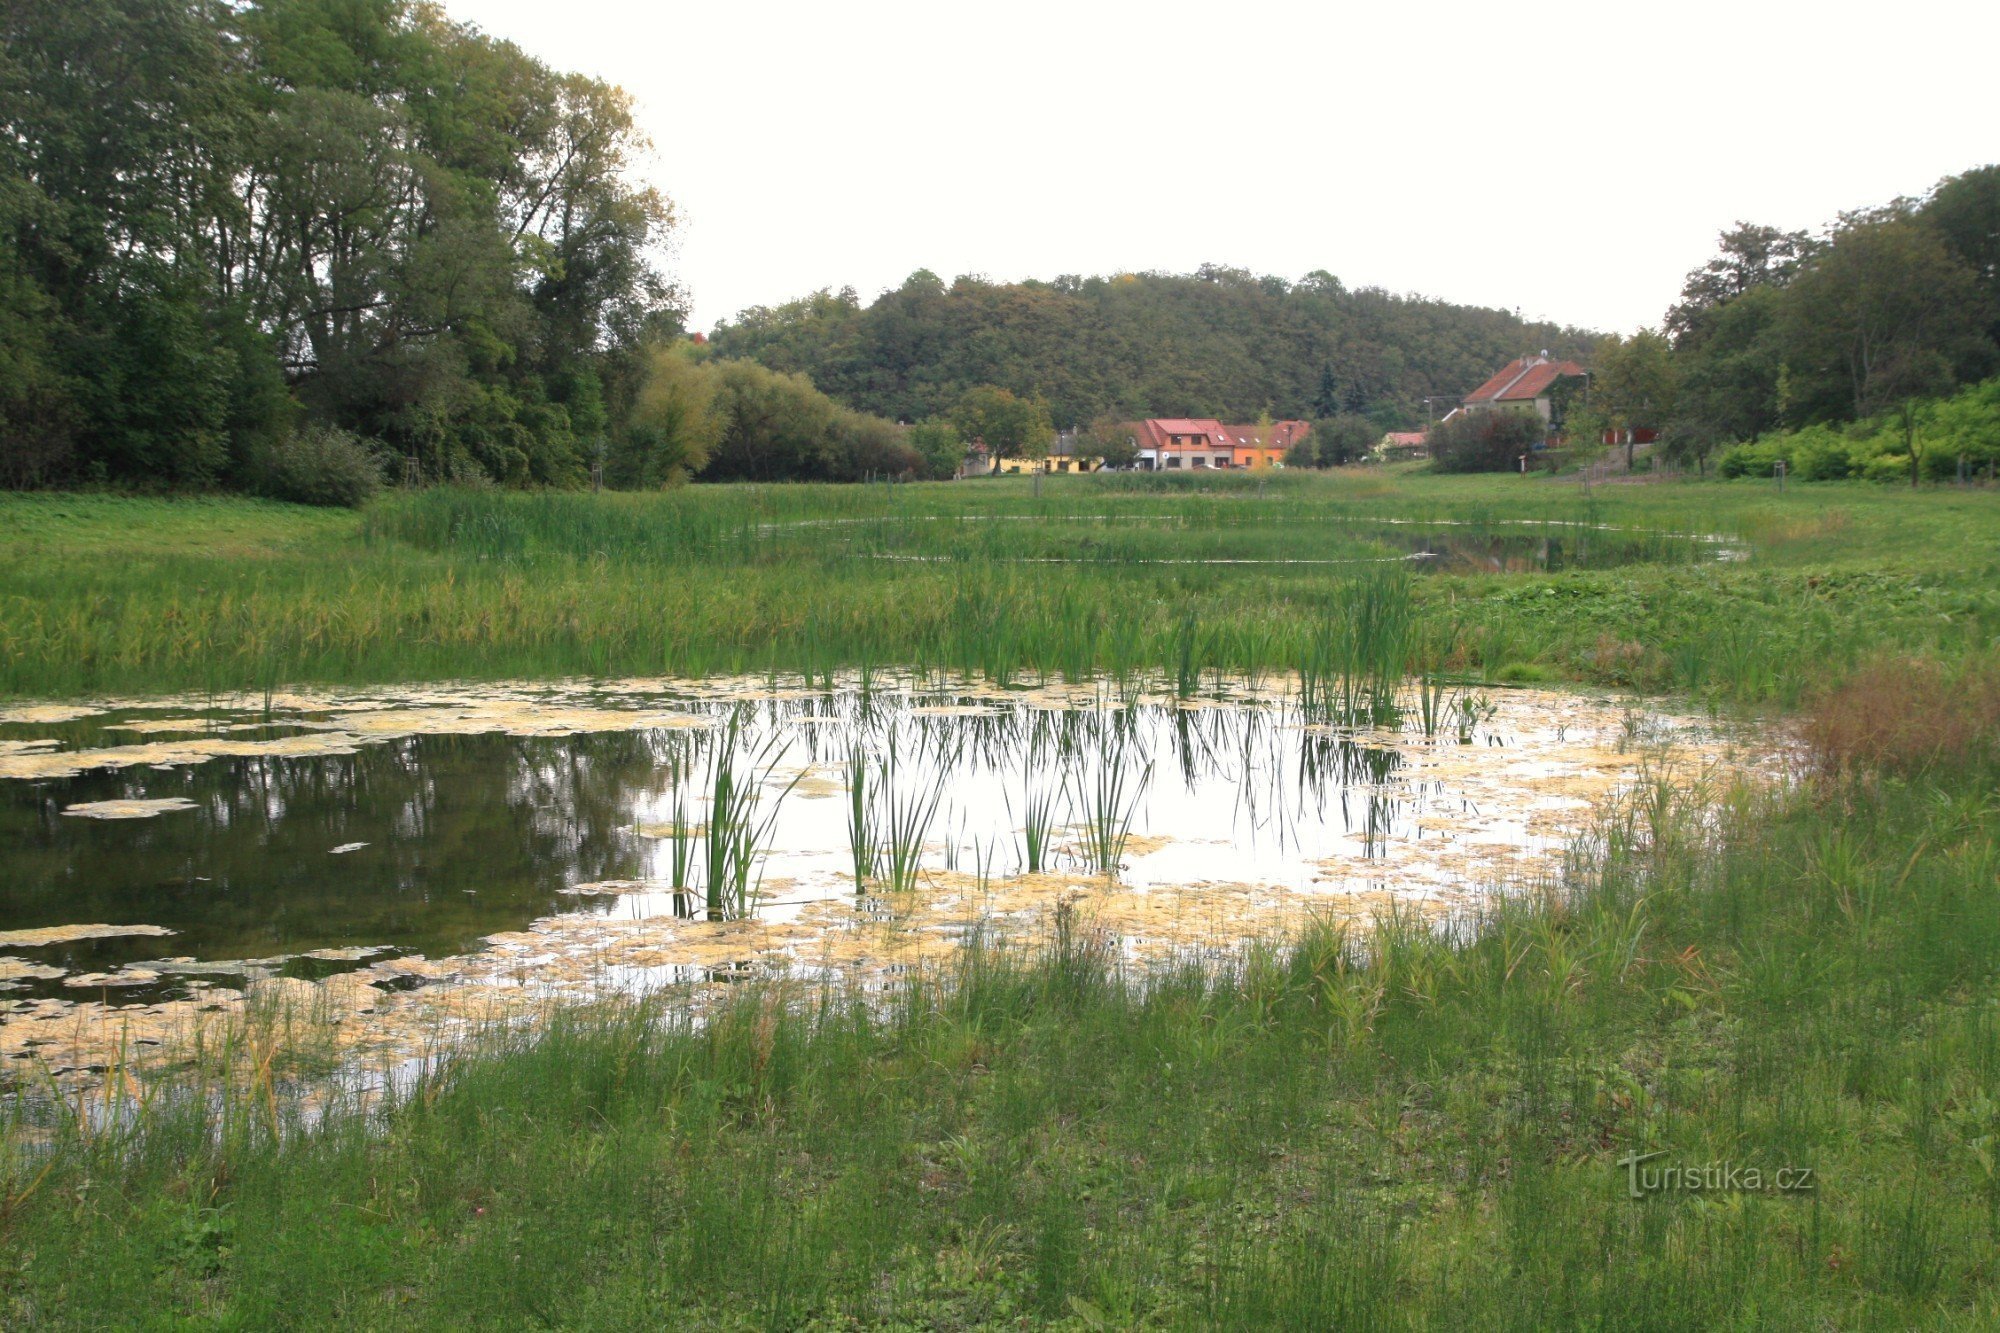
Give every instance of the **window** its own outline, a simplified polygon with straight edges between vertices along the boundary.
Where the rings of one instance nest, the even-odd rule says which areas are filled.
[[[1166,462],[1166,466],[1171,469],[1178,469],[1181,465],[1181,460],[1177,457],[1169,457]]]

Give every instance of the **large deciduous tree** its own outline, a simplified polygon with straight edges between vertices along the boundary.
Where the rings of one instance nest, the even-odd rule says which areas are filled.
[[[965,439],[982,442],[995,460],[1011,457],[1034,459],[1046,456],[1054,432],[1046,406],[1037,398],[1022,398],[1006,389],[983,384],[966,392],[952,409],[951,418]]]
[[[1702,340],[1708,334],[1714,313],[1754,289],[1785,286],[1817,246],[1809,234],[1740,221],[1719,236],[1717,255],[1687,275],[1680,300],[1666,312],[1666,330],[1676,345]]]
[[[1310,446],[1314,465],[1320,467],[1342,466],[1365,458],[1381,438],[1382,432],[1371,419],[1352,413],[1340,413],[1313,423],[1304,441]],[[1288,453],[1287,466],[1294,465]]]
[[[1956,372],[1978,366],[1992,347],[1983,334],[1986,321],[1976,277],[1964,261],[1951,253],[1937,232],[1907,217],[1864,221],[1845,227],[1803,267],[1787,292],[1778,334],[1793,396],[1805,421],[1870,415],[1909,398],[1949,389]]]
[[[1679,388],[1679,371],[1669,343],[1661,333],[1642,329],[1629,338],[1609,337],[1599,344],[1595,354],[1589,394],[1589,406],[1604,428],[1623,434],[1643,429],[1658,431],[1675,413]],[[1632,459],[1631,434],[1626,434],[1627,461]],[[1580,437],[1582,433],[1573,421],[1571,435]]]
[[[1970,268],[1980,289],[1988,320],[1987,336],[2000,344],[2000,165],[1986,165],[1940,182],[1922,207],[1919,218],[1938,232],[1949,249]]]
[[[381,440],[418,472],[561,484],[579,481],[642,377],[644,340],[678,328],[676,301],[659,262],[672,211],[634,172],[646,147],[620,90],[548,67],[415,0],[16,0],[0,14],[0,471],[15,483],[93,476],[184,484],[241,476],[259,441],[284,435],[306,410]]]

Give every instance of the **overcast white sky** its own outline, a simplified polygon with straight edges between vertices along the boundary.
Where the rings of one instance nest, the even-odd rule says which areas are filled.
[[[1816,228],[1842,209],[1882,201],[2000,156],[2000,120],[1992,101],[2000,3],[1903,0],[1890,6],[1829,3],[1480,4],[1064,3],[644,3],[637,0],[446,0],[449,11],[559,67],[592,73],[631,90],[658,151],[649,173],[681,212],[676,271],[703,329],[743,308],[852,284],[866,300],[918,268],[1004,280],[1223,264],[1294,278],[1323,267],[1351,286],[1376,285],[1606,329],[1654,324],[1720,229],[1737,219]]]

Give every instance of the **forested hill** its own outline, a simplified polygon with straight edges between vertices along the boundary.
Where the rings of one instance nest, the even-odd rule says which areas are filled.
[[[1365,288],[1352,290],[1320,271],[1297,283],[1207,265],[1191,275],[1150,273],[999,284],[963,276],[949,285],[924,270],[864,307],[851,290],[819,293],[774,308],[756,307],[717,327],[712,338],[716,355],[755,359],[777,370],[805,373],[820,388],[851,407],[909,422],[943,414],[973,385],[989,384],[1045,398],[1057,425],[1080,425],[1102,416],[1208,416],[1247,421],[1267,409],[1276,417],[1319,418],[1340,410],[1365,412],[1387,425],[1421,422],[1425,395],[1463,395],[1516,355],[1547,349],[1559,356],[1584,356],[1595,338],[1587,331],[1521,320],[1506,312]]]

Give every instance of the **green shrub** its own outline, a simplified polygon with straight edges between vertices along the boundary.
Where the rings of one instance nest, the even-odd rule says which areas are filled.
[[[1910,448],[1899,413],[1893,412],[1842,426],[1818,424],[1731,446],[1718,457],[1718,472],[1725,477],[1770,477],[1774,463],[1783,458],[1793,479],[1813,481],[1858,477],[1879,481],[1909,480]],[[2000,461],[2000,377],[1964,388],[1952,397],[1918,402],[1913,426],[1921,455],[1918,471],[1925,480],[1948,481],[1957,476],[1961,456],[1973,474]]]
[[[1910,473],[1910,460],[1906,454],[1881,454],[1867,460],[1862,469],[1862,474],[1867,480],[1888,483],[1908,481]]]
[[[1788,469],[1797,479],[1807,481],[1838,480],[1851,475],[1855,460],[1853,442],[1839,432],[1823,426],[1802,429],[1790,438],[1787,456]]]
[[[1770,476],[1775,462],[1785,454],[1778,445],[1770,441],[1756,441],[1736,445],[1724,451],[1718,458],[1718,473],[1726,478]]]
[[[1540,451],[1545,441],[1546,425],[1536,412],[1489,410],[1463,413],[1430,428],[1429,442],[1433,455],[1433,470],[1443,472],[1514,471],[1521,455]]]
[[[382,463],[359,436],[333,427],[315,425],[260,450],[254,458],[251,479],[252,490],[265,497],[310,505],[359,507],[382,487]]]

